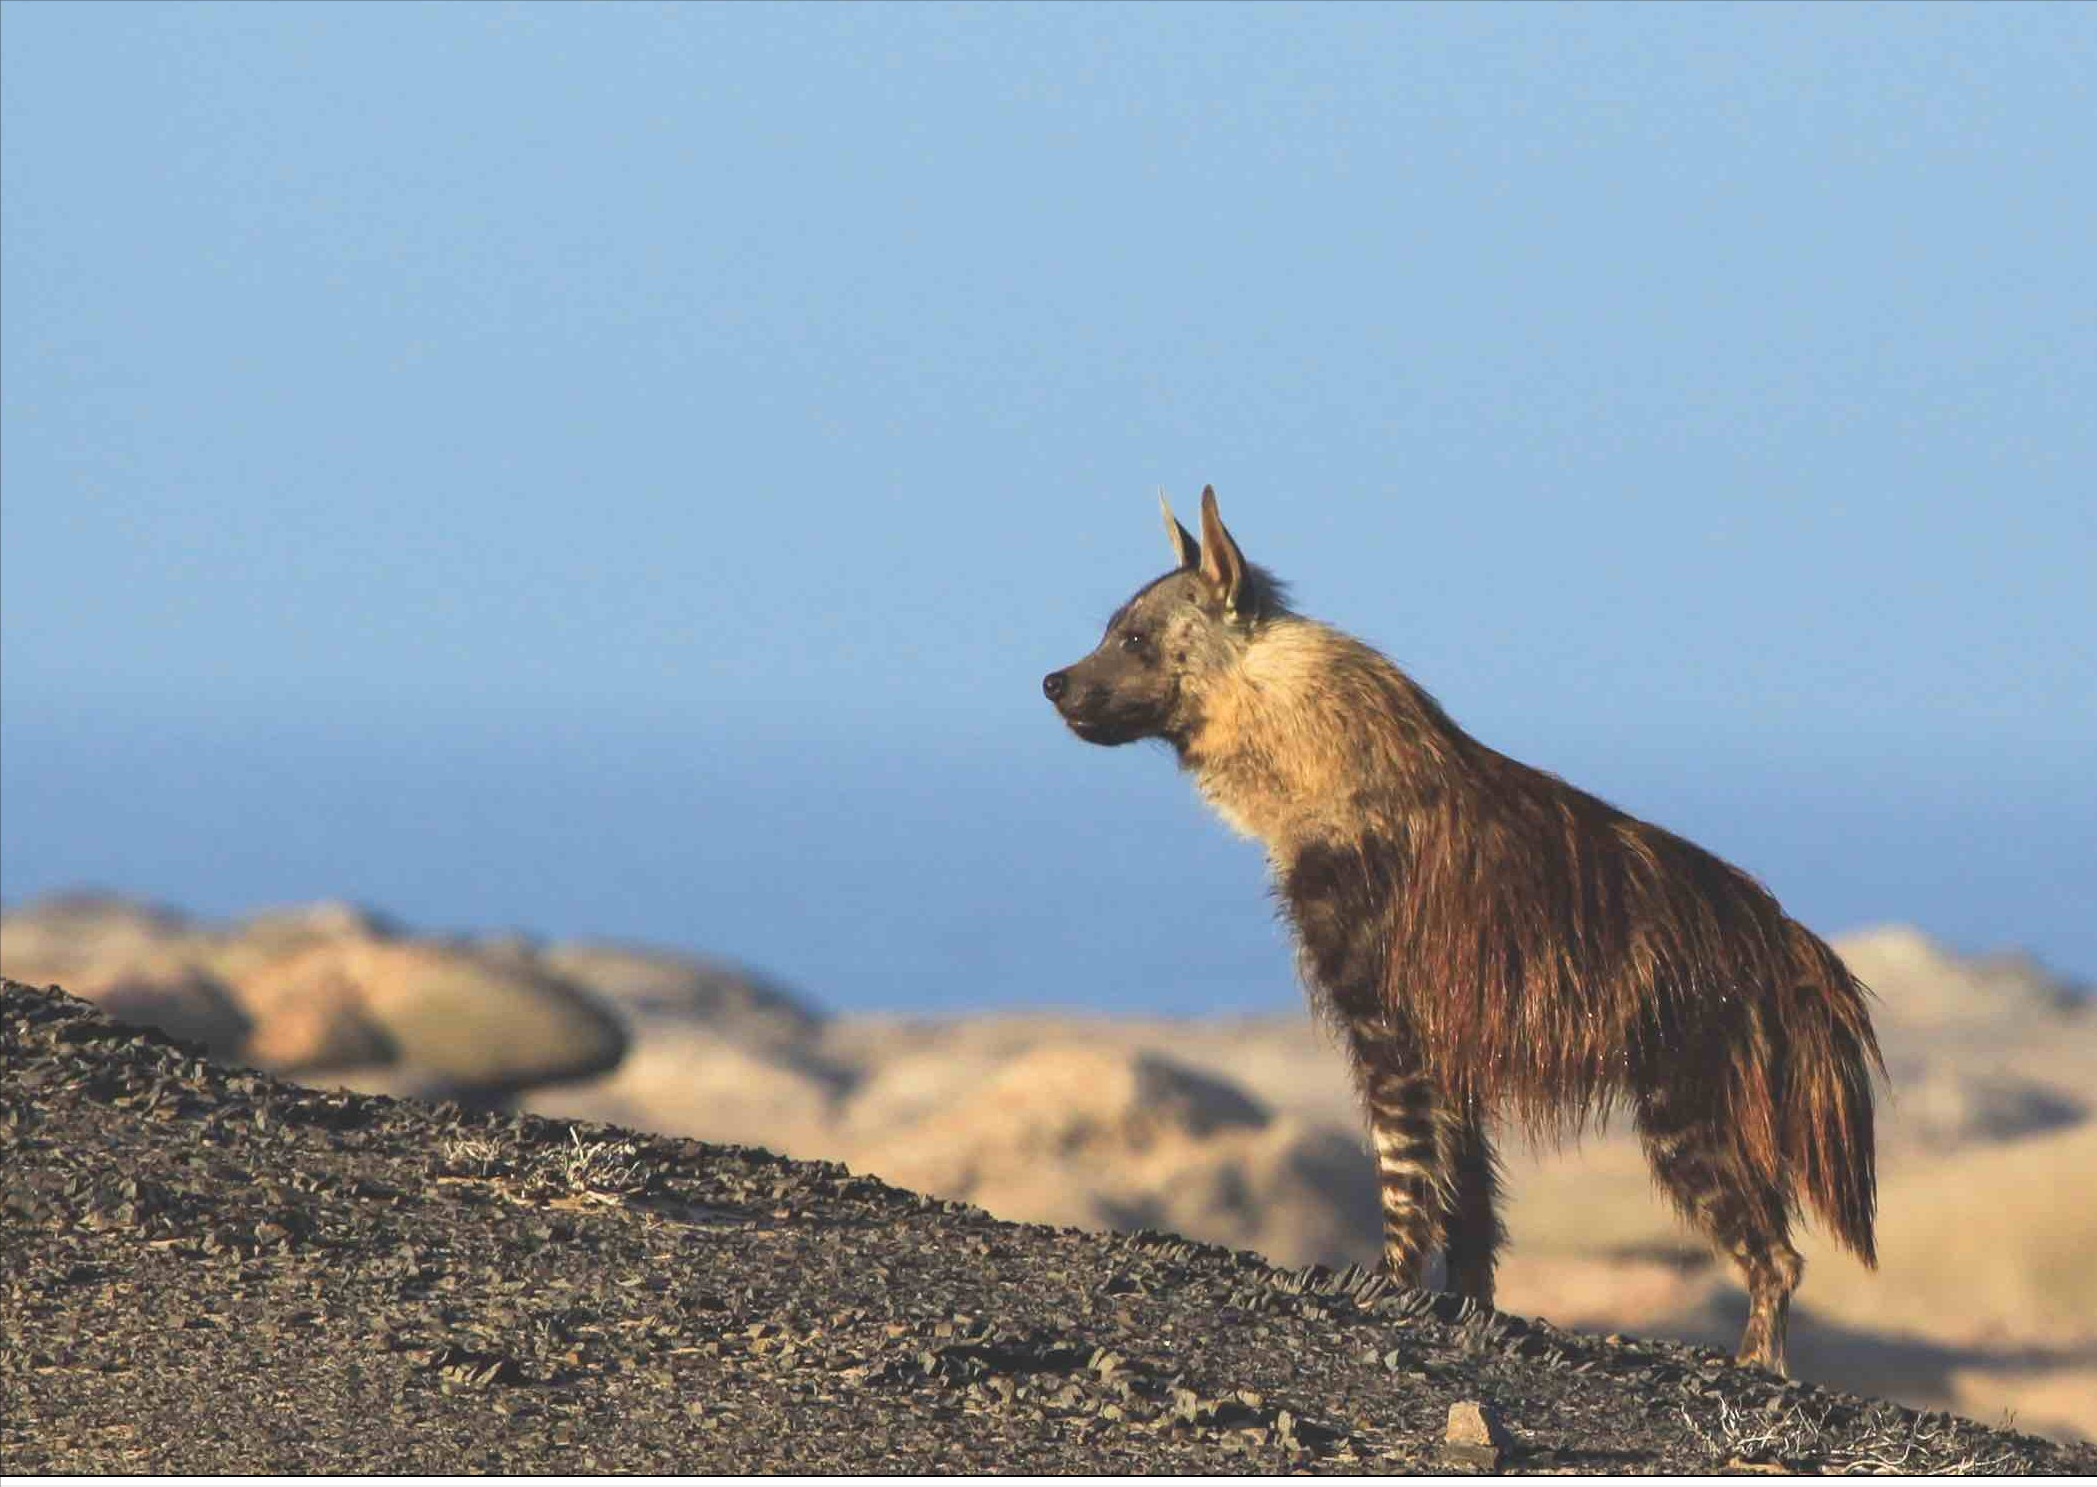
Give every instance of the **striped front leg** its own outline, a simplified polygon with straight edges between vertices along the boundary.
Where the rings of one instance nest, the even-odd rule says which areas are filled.
[[[1415,1287],[1424,1283],[1427,1262],[1441,1243],[1452,1196],[1447,1143],[1438,1140],[1437,1090],[1423,1067],[1396,1040],[1358,1041],[1357,1056],[1379,1179],[1386,1267],[1397,1282]]]

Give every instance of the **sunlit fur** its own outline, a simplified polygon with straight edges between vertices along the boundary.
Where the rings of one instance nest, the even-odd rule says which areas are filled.
[[[1697,846],[1473,740],[1398,667],[1359,641],[1289,611],[1256,569],[1233,613],[1189,569],[1184,595],[1147,623],[1178,639],[1160,657],[1171,699],[1147,733],[1170,740],[1206,798],[1229,823],[1264,843],[1314,1001],[1344,1029],[1368,1110],[1383,1185],[1388,1263],[1415,1280],[1435,1247],[1446,1246],[1453,1285],[1488,1302],[1499,1235],[1491,1118],[1502,1112],[1535,1137],[1563,1138],[1617,1106],[1628,1109],[1661,1183],[1684,1214],[1741,1267],[1752,1301],[1742,1359],[1782,1370],[1786,1307],[1802,1266],[1787,1231],[1801,1198],[1864,1263],[1874,1264],[1873,1071],[1883,1073],[1862,987],[1821,940],[1790,918],[1755,880]],[[1232,545],[1205,500],[1204,543]]]

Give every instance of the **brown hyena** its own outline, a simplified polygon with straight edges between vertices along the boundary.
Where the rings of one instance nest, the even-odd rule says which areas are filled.
[[[1380,1176],[1386,1262],[1396,1277],[1416,1285],[1439,1247],[1455,1290],[1490,1305],[1500,1228],[1492,1121],[1503,1112],[1532,1135],[1566,1134],[1625,1105],[1668,1197],[1742,1272],[1751,1301],[1739,1359],[1782,1372],[1788,1304],[1803,1267],[1788,1230],[1802,1197],[1865,1264],[1874,1265],[1873,1073],[1884,1074],[1860,982],[1753,879],[1697,846],[1473,740],[1415,682],[1366,644],[1290,612],[1279,584],[1243,557],[1204,490],[1200,543],[1165,511],[1178,565],[1123,605],[1094,653],[1045,679],[1044,691],[1079,738],[1108,746],[1152,737],[1170,741],[1207,799],[1233,826],[1264,843],[1313,1000],[1343,1029],[1368,1115]]]

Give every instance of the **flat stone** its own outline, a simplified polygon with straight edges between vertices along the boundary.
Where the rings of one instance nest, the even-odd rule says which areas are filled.
[[[1500,1467],[1512,1442],[1510,1436],[1494,1414],[1477,1401],[1463,1401],[1449,1406],[1443,1458],[1449,1464],[1482,1471],[1495,1471]]]

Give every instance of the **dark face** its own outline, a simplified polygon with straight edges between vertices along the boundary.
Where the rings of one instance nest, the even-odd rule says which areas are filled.
[[[1148,738],[1174,738],[1183,734],[1189,721],[1183,691],[1189,660],[1187,632],[1202,621],[1199,578],[1183,569],[1163,577],[1139,592],[1112,618],[1098,647],[1079,662],[1045,677],[1042,690],[1080,739],[1100,745],[1117,745]]]

